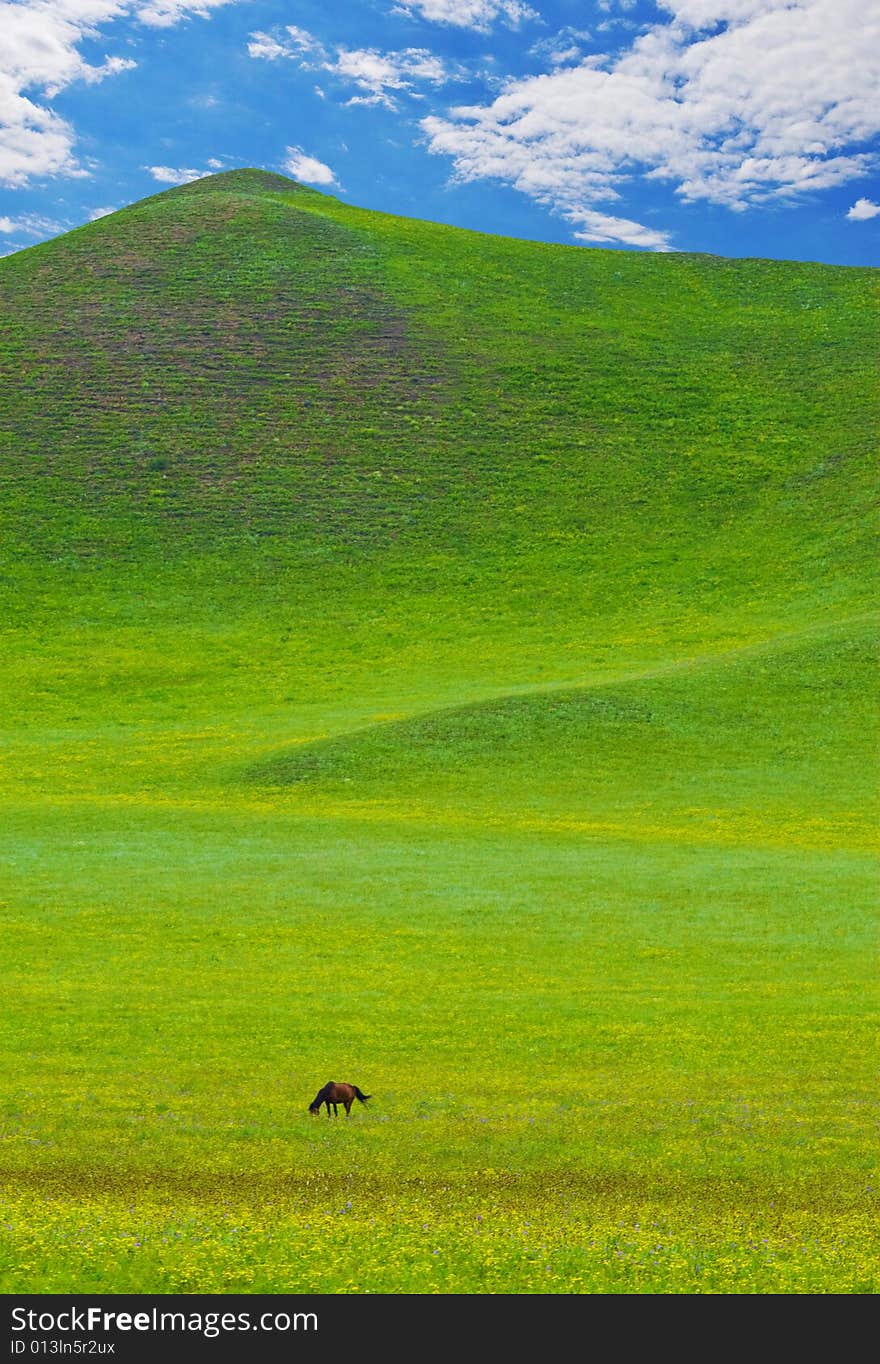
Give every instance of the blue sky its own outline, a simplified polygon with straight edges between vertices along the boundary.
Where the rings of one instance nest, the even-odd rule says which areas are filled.
[[[631,250],[671,250],[869,265],[880,264],[880,0],[467,0],[0,0],[0,254],[20,249],[189,178],[245,165],[278,170],[358,205],[510,236]]]

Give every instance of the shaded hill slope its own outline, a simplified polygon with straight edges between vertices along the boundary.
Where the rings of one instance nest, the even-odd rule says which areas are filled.
[[[319,197],[278,177],[254,173],[203,182],[155,197],[7,264],[3,282],[6,473],[15,496],[38,498],[47,537],[54,533],[44,514],[51,509],[82,551],[137,542],[147,528],[173,552],[188,534],[240,534],[234,516],[263,531],[306,529],[325,512],[332,523],[325,484],[339,458],[356,444],[358,418],[365,426],[380,413],[401,413],[435,383],[433,359],[408,339],[405,313],[384,292],[368,238],[298,206]],[[350,496],[345,468],[335,496]]]

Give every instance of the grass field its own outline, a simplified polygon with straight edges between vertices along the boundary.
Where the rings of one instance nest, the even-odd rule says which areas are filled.
[[[271,175],[237,171],[170,191],[0,263],[3,686],[0,1085],[0,1292],[875,1293],[880,1287],[877,1148],[876,272],[818,265],[589,250],[503,240],[359,210]],[[327,1078],[353,1081],[374,1098],[347,1121],[310,1118],[306,1107]]]

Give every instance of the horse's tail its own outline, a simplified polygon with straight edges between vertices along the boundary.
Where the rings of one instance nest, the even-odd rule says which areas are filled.
[[[372,1097],[361,1092],[361,1091],[356,1085],[352,1085],[352,1088],[357,1099],[364,1103]]]

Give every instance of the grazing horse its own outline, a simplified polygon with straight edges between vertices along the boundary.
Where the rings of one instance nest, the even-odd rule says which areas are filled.
[[[334,1116],[338,1116],[338,1104],[344,1104],[346,1116],[350,1116],[350,1111],[355,1098],[364,1104],[372,1096],[364,1094],[356,1085],[348,1083],[328,1082],[318,1093],[309,1107],[309,1112],[313,1114],[319,1113],[322,1105],[326,1105],[328,1119],[333,1105]]]

